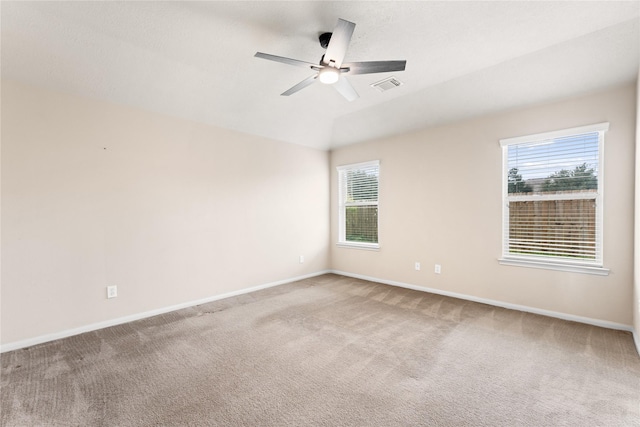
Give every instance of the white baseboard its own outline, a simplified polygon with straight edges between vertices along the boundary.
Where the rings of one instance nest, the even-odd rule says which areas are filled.
[[[557,318],[612,329],[634,332],[632,326],[613,322],[574,315],[542,309],[483,298],[425,287],[389,280],[341,271],[332,270],[331,273],[355,278],[399,287],[442,295],[471,301],[500,307],[515,310]],[[640,354],[639,340],[637,334],[634,334],[636,344]]]
[[[101,322],[91,324],[50,334],[40,336],[20,341],[5,344],[0,347],[0,353],[11,351],[36,345],[51,341],[101,329],[126,323],[174,311],[244,294],[301,280],[329,273],[329,269],[318,272],[268,283],[197,300],[161,308]]]
[[[636,348],[637,351],[640,356],[640,331],[633,330],[632,333],[633,335]]]

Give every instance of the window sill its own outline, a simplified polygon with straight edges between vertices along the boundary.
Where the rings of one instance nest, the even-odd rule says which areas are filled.
[[[381,246],[377,243],[368,243],[346,242],[338,242],[336,245],[337,247],[346,248],[366,250],[375,251],[379,251]]]
[[[524,267],[546,269],[551,270],[571,272],[604,276],[608,276],[610,271],[609,269],[602,267],[581,265],[565,263],[566,264],[533,260],[529,260],[508,258],[499,258],[499,263],[503,265],[518,266]]]

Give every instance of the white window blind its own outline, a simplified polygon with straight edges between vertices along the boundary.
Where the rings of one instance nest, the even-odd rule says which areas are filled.
[[[608,123],[594,125],[541,134],[502,140],[503,154],[503,198],[504,202],[503,219],[503,258],[543,261],[547,263],[581,265],[602,267],[602,156],[604,133],[608,128]]]
[[[339,232],[338,243],[356,246],[378,248],[378,215],[379,161],[368,162],[342,166],[338,167],[339,203]]]

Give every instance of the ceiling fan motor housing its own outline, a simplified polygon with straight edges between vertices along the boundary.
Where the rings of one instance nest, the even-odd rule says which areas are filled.
[[[328,32],[321,34],[319,37],[320,44],[322,48],[327,49],[328,46],[331,38],[332,34],[331,32]]]

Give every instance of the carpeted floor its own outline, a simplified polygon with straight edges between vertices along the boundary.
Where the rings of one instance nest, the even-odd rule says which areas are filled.
[[[640,426],[640,358],[634,348],[631,334],[333,275],[323,276],[3,354],[1,381],[1,426]]]

